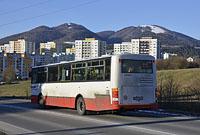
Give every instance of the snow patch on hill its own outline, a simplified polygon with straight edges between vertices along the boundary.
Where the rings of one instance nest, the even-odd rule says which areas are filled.
[[[158,34],[160,33],[164,33],[167,32],[163,29],[157,26],[153,25],[140,25],[140,27],[150,27],[151,28],[151,32]]]

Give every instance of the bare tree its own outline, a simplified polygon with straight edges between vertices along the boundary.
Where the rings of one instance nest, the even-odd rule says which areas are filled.
[[[14,64],[13,57],[9,55],[7,57],[7,66],[4,72],[3,73],[3,80],[8,83],[10,83],[16,80],[16,75],[14,67]]]
[[[175,97],[179,95],[180,86],[181,86],[178,80],[177,81],[173,75],[168,75],[164,77],[165,81],[162,87],[163,87],[162,90],[162,94],[161,94],[163,98],[169,102],[173,101],[174,97]]]

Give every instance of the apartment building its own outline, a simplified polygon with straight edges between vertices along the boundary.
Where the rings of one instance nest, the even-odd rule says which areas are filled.
[[[5,45],[0,45],[0,53],[3,52],[5,47],[3,46]]]
[[[27,41],[24,39],[19,39],[15,41],[9,41],[9,44],[4,44],[4,52],[7,53],[17,53],[22,54],[24,53],[31,54],[35,53],[35,44],[36,43]]]
[[[155,59],[159,59],[160,57],[160,47],[158,43],[157,39],[153,39],[152,37],[143,37],[139,39],[132,39],[131,42],[123,42],[120,44],[114,44],[114,54],[117,54],[125,52],[135,54],[139,54],[150,55],[155,57]]]
[[[86,38],[83,40],[75,40],[75,59],[77,60],[91,58],[99,57],[105,54],[106,48],[106,42],[104,41],[97,40],[94,38]]]
[[[114,54],[127,53],[131,53],[131,46],[132,46],[131,42],[123,42],[120,44],[121,43],[114,44]]]
[[[156,59],[160,58],[160,47],[159,47],[157,39],[153,39],[152,37],[144,37],[140,39],[133,39],[131,40],[132,48],[132,52],[136,54],[146,54],[154,56]]]
[[[0,80],[2,80],[5,72],[6,72],[6,69],[10,66],[12,67],[15,73],[15,75],[17,78],[24,79],[28,79],[29,77],[30,67],[31,69],[32,63],[32,59],[30,57],[23,55],[25,54],[9,53],[0,53]]]
[[[47,53],[51,53],[52,54],[57,52],[56,45],[56,43],[54,42],[49,42],[45,43],[40,43],[40,53],[41,55],[45,55]]]
[[[64,42],[62,45],[62,50],[59,52],[63,53],[70,54],[75,54],[75,42]]]

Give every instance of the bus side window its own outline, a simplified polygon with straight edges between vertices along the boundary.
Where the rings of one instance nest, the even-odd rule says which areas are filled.
[[[103,74],[104,76],[103,70],[104,72],[103,67],[104,66],[99,66],[101,67],[89,67],[87,71],[87,80],[103,80]]]
[[[105,80],[104,79],[104,67],[103,60],[97,60],[93,61],[92,62],[90,61],[88,62],[87,75],[87,80],[94,81],[98,80],[99,81]],[[91,63],[93,64],[90,64]]]
[[[48,82],[54,82],[58,80],[58,66],[52,66],[48,67]]]
[[[76,63],[76,66],[73,66],[72,64],[72,80],[75,81],[81,81],[86,80],[86,65],[87,64],[83,63],[79,62],[81,63]]]
[[[106,59],[105,62],[105,80],[110,80],[110,75],[111,63],[111,59]]]
[[[65,81],[70,80],[70,75],[71,75],[70,71],[71,73],[71,68],[70,64],[63,64],[59,66],[59,73],[60,71],[59,76],[59,81]]]
[[[85,80],[85,68],[80,68],[82,69],[73,69],[72,72],[73,76],[72,74],[72,80],[77,81]]]

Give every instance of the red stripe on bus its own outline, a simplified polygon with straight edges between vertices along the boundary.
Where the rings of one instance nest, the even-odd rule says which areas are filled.
[[[110,100],[110,96],[96,96],[98,97],[91,99],[93,98],[84,98],[85,103],[86,105],[86,109],[88,110],[95,111],[112,110],[117,110],[119,109],[118,105],[112,105]],[[75,108],[75,98],[73,97],[47,97],[46,95],[45,100],[45,104],[51,106],[65,107],[70,108]],[[38,97],[36,96],[31,96],[31,102],[34,103],[38,103]]]
[[[69,97],[65,98],[67,97],[45,97],[45,101],[46,105],[53,106],[66,107],[71,108],[75,108],[75,98]]]
[[[84,99],[86,104],[86,109],[89,110],[97,111],[110,110],[118,110],[119,108],[119,106],[117,105],[111,104],[110,96],[97,96],[97,97],[93,99],[89,99],[89,98]]]
[[[84,98],[85,104],[86,104],[86,108],[87,110],[96,111],[113,110],[126,109],[124,110],[139,109],[157,109],[158,107],[158,105],[156,104],[146,104],[136,105],[138,104],[132,105],[125,105],[111,104],[110,96],[96,96],[98,97],[91,99],[93,98]],[[64,107],[71,108],[75,108],[75,98],[73,97],[45,97],[45,101],[46,105],[53,106]],[[31,96],[31,102],[34,103],[38,103],[38,97],[36,96]]]

